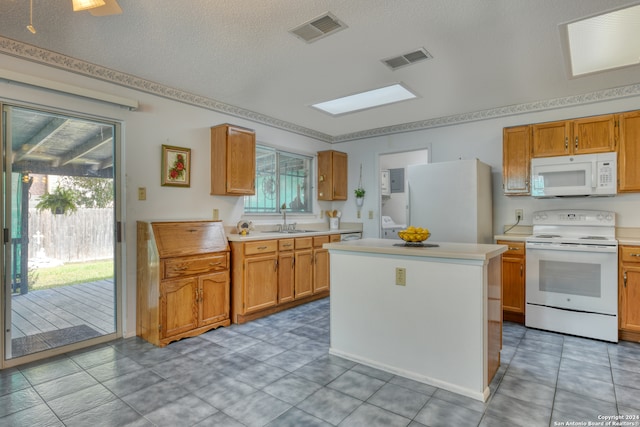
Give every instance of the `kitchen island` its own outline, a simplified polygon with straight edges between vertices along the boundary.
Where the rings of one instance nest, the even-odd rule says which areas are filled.
[[[330,243],[323,246],[329,249],[331,265],[331,354],[483,401],[489,397],[489,384],[500,364],[502,321],[501,296],[501,254],[508,248],[502,245],[428,242],[436,247],[404,247],[402,240],[364,239],[355,241]]]

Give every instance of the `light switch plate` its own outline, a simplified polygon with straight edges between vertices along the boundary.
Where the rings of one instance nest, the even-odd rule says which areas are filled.
[[[146,187],[139,187],[138,190],[138,200],[142,201],[146,200]]]
[[[395,269],[396,279],[396,285],[401,286],[406,286],[406,270],[407,269],[398,267]]]

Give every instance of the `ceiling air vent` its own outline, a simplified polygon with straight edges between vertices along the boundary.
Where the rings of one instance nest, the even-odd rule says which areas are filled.
[[[432,55],[423,48],[397,56],[384,59],[381,61],[393,70],[416,63],[425,60],[433,58]]]
[[[347,28],[347,25],[340,21],[334,16],[327,12],[327,13],[295,28],[289,31],[297,37],[309,43],[313,42],[334,33]]]

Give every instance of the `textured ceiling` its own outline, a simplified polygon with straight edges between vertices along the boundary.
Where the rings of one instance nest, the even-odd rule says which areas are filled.
[[[573,79],[568,77],[558,29],[559,24],[638,2],[611,0],[279,0],[118,0],[124,14],[97,18],[86,12],[71,12],[71,0],[33,0],[33,25],[38,33],[29,33],[29,0],[0,0],[0,36],[32,45],[265,116],[308,129],[335,140],[379,128],[391,128],[422,121],[584,94],[640,83],[640,65]],[[395,83],[401,82],[420,95],[419,99],[333,118],[310,107],[313,103]],[[309,45],[287,31],[329,11],[349,27]],[[434,58],[393,71],[380,60],[424,47]]]

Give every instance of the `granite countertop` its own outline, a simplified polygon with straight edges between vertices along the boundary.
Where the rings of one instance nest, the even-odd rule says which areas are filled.
[[[397,246],[404,243],[400,240],[367,238],[360,240],[329,243],[322,246],[330,250],[338,250],[342,251],[397,255],[405,256],[473,260],[487,260],[499,255],[507,250],[507,245],[461,243],[437,242],[428,241],[424,243],[438,246],[432,247],[415,247]]]

